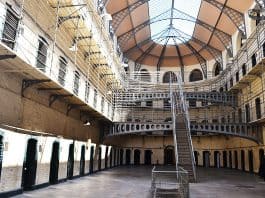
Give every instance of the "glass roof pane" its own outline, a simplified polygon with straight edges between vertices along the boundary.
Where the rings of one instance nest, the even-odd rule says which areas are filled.
[[[172,9],[172,5],[175,7],[173,8],[183,12],[184,12],[193,17],[196,18],[198,14],[201,2],[201,0],[150,0],[149,3],[149,11],[150,19],[154,18],[162,14],[168,16],[169,18]],[[176,37],[175,39],[170,38],[168,44],[173,44],[180,43],[184,42],[182,38],[177,38],[177,35],[178,35],[177,31],[180,30],[188,35],[185,35],[186,41],[189,34],[189,38],[192,36],[194,31],[195,23],[179,19],[176,19],[172,20],[172,26],[170,26],[171,21],[170,18],[165,19],[167,20],[162,20],[158,22],[153,23],[150,25],[152,38],[156,37],[157,38],[157,34],[167,29],[169,29],[167,31],[162,34],[165,38],[167,35],[173,37],[171,36]],[[162,44],[166,44],[164,40],[163,43],[159,42],[158,43]],[[154,39],[157,43],[157,39],[156,40]]]

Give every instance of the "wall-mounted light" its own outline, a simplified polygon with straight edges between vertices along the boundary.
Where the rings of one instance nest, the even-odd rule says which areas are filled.
[[[84,126],[90,126],[91,124],[89,121],[85,121],[84,124]]]
[[[105,20],[108,21],[112,21],[112,16],[110,14],[106,13],[105,13],[101,15],[100,15],[103,19],[103,16]]]
[[[78,50],[78,47],[76,42],[73,42],[72,46],[69,48],[70,51],[75,52]]]

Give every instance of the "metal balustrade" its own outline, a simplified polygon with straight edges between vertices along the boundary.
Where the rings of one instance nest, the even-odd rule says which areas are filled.
[[[210,134],[228,135],[240,137],[251,140],[257,142],[260,140],[258,128],[253,128],[251,125],[243,123],[190,123],[190,129],[192,133],[198,133],[198,132]],[[155,123],[149,122],[150,123],[142,122],[121,122],[119,123],[114,123],[113,126],[107,135],[108,136],[116,136],[134,134],[143,134],[148,133],[153,134],[150,132],[159,132],[172,131],[173,127],[172,122]],[[164,136],[164,133],[160,134]]]
[[[116,107],[129,106],[129,105],[133,106],[137,104],[139,102],[146,101],[150,101],[161,100],[170,99],[170,94],[167,92],[147,92],[139,93],[127,92],[123,94],[120,94],[120,97],[116,99]],[[186,100],[192,100],[205,101],[215,103],[220,103],[224,105],[234,106],[237,104],[235,95],[231,93],[221,92],[185,92],[183,94]]]

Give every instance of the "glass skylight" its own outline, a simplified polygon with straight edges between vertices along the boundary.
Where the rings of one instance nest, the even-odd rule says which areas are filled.
[[[170,45],[178,43],[182,43],[186,40],[189,40],[193,34],[195,25],[195,23],[187,20],[183,20],[183,17],[178,17],[180,16],[179,12],[183,12],[195,18],[197,18],[201,2],[201,0],[149,0],[149,11],[150,19],[156,18],[165,19],[167,20],[155,20],[159,22],[151,23],[150,28],[151,26],[151,33],[152,39],[156,42],[164,45],[166,43]],[[174,10],[174,16],[179,16],[171,20],[172,6]],[[181,30],[186,35],[183,37],[179,36],[178,30]],[[173,24],[170,26],[171,22]],[[157,36],[160,35],[160,38]]]

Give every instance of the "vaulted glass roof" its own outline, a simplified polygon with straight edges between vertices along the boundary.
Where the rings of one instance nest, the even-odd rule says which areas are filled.
[[[154,41],[161,44],[167,44],[172,45],[178,43],[183,43],[183,38],[176,36],[175,31],[180,30],[190,36],[184,40],[191,38],[193,34],[195,23],[190,21],[184,20],[175,16],[174,12],[178,12],[180,11],[186,13],[195,18],[197,18],[201,2],[201,0],[150,0],[148,4],[149,8],[149,14],[151,19],[159,18],[159,16],[166,15],[167,19],[156,22],[150,24],[151,32],[151,36]],[[157,35],[161,32],[161,39],[157,39]]]

